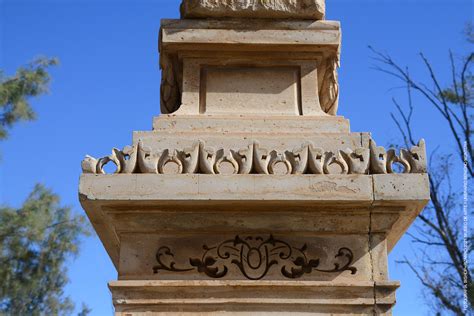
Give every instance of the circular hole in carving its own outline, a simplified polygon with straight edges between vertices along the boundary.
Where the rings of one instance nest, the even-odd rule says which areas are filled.
[[[233,164],[227,161],[224,161],[219,164],[219,168],[220,174],[226,175],[230,175],[235,173],[236,171]]]
[[[278,175],[286,175],[290,173],[290,171],[286,163],[282,161],[278,161],[280,162],[276,162],[273,166],[273,174]]]
[[[402,163],[398,162],[394,162],[392,165],[392,169],[393,173],[404,173],[405,169],[405,167]]]
[[[333,162],[332,164],[328,165],[327,169],[328,169],[329,174],[342,174],[344,173],[344,169],[343,168],[339,163]]]
[[[175,161],[169,161],[165,163],[162,168],[163,174],[178,174],[181,172],[180,167]]]
[[[112,174],[116,172],[117,171],[117,167],[116,164],[111,161],[107,162],[102,168],[103,171],[107,174]]]

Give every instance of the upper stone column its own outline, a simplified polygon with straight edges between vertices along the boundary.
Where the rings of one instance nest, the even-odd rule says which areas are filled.
[[[325,0],[183,0],[181,7],[181,12],[182,18],[221,18],[225,17],[232,18],[249,18],[282,19],[301,19],[320,20],[324,19],[325,13]]]
[[[161,105],[162,114],[222,116],[310,116],[314,117],[333,116],[337,114],[339,91],[337,75],[341,36],[339,22],[323,21],[326,6],[322,0],[183,0],[181,8],[182,20],[163,20],[161,26],[160,45],[160,62],[162,70]]]

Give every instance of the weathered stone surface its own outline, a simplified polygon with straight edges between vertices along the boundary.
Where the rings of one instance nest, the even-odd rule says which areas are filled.
[[[162,24],[160,42],[162,76],[161,99],[162,113],[183,115],[282,116],[333,116],[337,114],[339,95],[337,73],[341,35],[339,23],[331,21],[319,21],[308,23],[297,21],[258,21],[250,23],[238,23],[226,20],[163,20]]]
[[[298,0],[188,0],[183,2],[183,20],[163,20],[160,38],[160,64],[163,70],[161,92],[162,115],[154,119],[152,131],[134,132],[132,145],[97,159],[88,155],[83,161],[79,192],[81,203],[117,269],[119,281],[109,283],[117,316],[201,315],[391,315],[398,283],[388,281],[387,256],[429,200],[425,143],[399,150],[378,147],[369,133],[351,133],[348,120],[337,116],[339,96],[338,75],[341,32],[338,21],[316,21],[324,16],[324,1]],[[106,164],[116,164],[115,174],[107,174]]]
[[[240,316],[259,315],[267,316],[300,315],[374,315],[374,309],[379,307],[381,311],[395,303],[394,291],[400,286],[397,282],[367,282],[289,281],[262,281],[256,282],[246,281],[162,281],[119,281],[109,283],[117,315],[148,315],[155,316],[170,315],[175,316],[193,314],[200,310],[199,315],[236,315]],[[180,306],[179,312],[171,306]],[[389,315],[380,311],[377,315]]]
[[[288,19],[308,19],[317,20],[324,19],[325,11],[325,0],[229,0],[183,0],[181,7],[181,14],[183,18],[253,18],[260,18],[277,19],[281,18]]]

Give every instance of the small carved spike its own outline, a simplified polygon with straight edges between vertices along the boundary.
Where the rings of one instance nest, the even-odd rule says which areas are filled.
[[[324,172],[324,167],[326,155],[323,149],[318,147],[314,147],[312,143],[309,146],[309,153],[308,166],[310,171],[314,174],[323,174]]]
[[[387,153],[384,147],[377,147],[377,145],[375,141],[374,140],[370,140],[370,170],[371,174],[386,174],[387,172]]]
[[[235,151],[231,150],[231,152],[234,158],[238,163],[239,167],[239,174],[248,174],[251,172],[253,164],[254,146],[254,144],[250,144],[247,149],[242,149],[238,151]]]
[[[310,144],[304,144],[301,148],[286,152],[286,156],[288,159],[292,166],[292,173],[295,174],[302,174],[306,173],[308,167],[309,145]]]
[[[137,164],[137,160],[138,152],[136,144],[135,146],[127,146],[121,151],[115,148],[113,149],[114,153],[117,158],[119,162],[120,168],[119,166],[120,172],[121,173],[127,174],[131,174],[135,171]]]
[[[160,159],[161,155],[160,153],[152,153],[152,152],[151,148],[143,146],[143,145],[140,141],[138,144],[138,164],[142,173],[153,174],[158,174],[158,163]]]
[[[349,174],[368,174],[370,155],[370,149],[360,147],[353,150],[349,148],[344,151],[340,151],[341,155],[345,159],[347,164],[349,168]]]
[[[399,163],[401,164],[403,168],[403,172],[401,173],[409,173],[411,172],[411,168],[409,163],[401,154],[400,156],[396,155],[396,151],[395,149],[391,149],[387,151],[387,170],[389,174],[396,173],[393,169],[393,164],[395,163]]]
[[[215,149],[213,148],[206,148],[204,143],[202,142],[200,145],[200,160],[199,158],[200,164],[199,162],[201,172],[205,174],[215,174],[214,167],[216,161],[217,153]]]
[[[404,160],[408,162],[411,168],[411,173],[427,173],[426,147],[424,139],[421,139],[418,144],[418,146],[412,146],[411,150],[401,149],[401,156]]]
[[[187,148],[182,151],[181,150],[178,154],[178,158],[182,161],[183,165],[183,173],[188,174],[192,174],[197,173],[199,166],[199,152],[201,144],[201,142],[199,141],[193,144],[191,148]]]
[[[255,171],[259,174],[269,174],[268,166],[269,166],[270,161],[271,157],[269,151],[266,149],[260,148],[260,144],[257,142],[255,142],[254,147],[254,157]]]

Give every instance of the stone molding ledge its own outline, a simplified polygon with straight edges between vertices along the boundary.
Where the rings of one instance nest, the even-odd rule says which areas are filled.
[[[409,149],[401,149],[398,155],[395,149],[386,150],[382,147],[378,147],[372,139],[369,148],[359,147],[336,151],[327,151],[307,141],[299,148],[284,151],[262,148],[258,141],[254,141],[245,148],[235,149],[207,147],[204,141],[198,140],[191,148],[177,149],[166,149],[159,151],[153,151],[140,142],[133,146],[128,146],[121,150],[114,148],[110,155],[97,159],[88,155],[82,162],[82,171],[86,174],[106,174],[104,166],[112,162],[116,167],[115,174],[253,174],[281,175],[302,174],[382,174],[405,173],[427,173],[425,140],[421,140],[418,145]],[[394,166],[396,163],[400,166],[398,173]]]
[[[329,308],[339,310],[341,315],[366,315],[371,314],[384,315],[396,302],[395,291],[400,286],[399,282],[383,281],[336,282],[318,281],[223,281],[220,280],[204,281],[189,280],[185,281],[121,281],[109,282],[109,287],[113,295],[113,301],[117,312],[130,312],[153,311],[155,315],[180,315],[186,311],[201,310],[213,315],[217,315],[224,310],[230,315],[238,312],[238,315],[255,315],[262,307],[273,306],[272,315],[299,315],[324,312]],[[177,305],[181,306],[179,312],[168,308]]]

